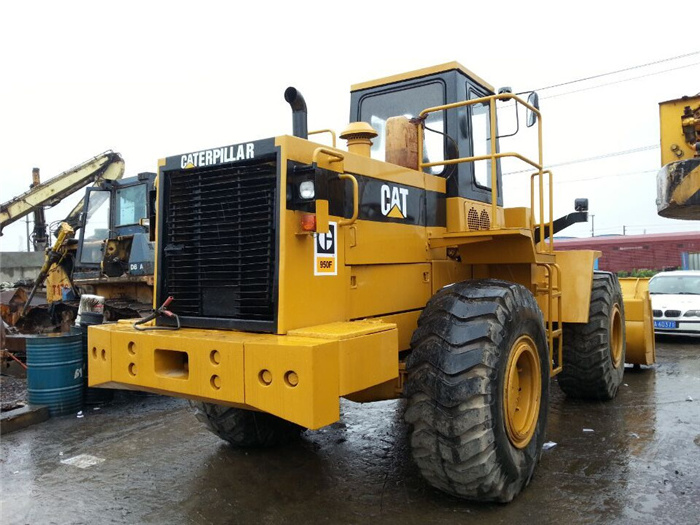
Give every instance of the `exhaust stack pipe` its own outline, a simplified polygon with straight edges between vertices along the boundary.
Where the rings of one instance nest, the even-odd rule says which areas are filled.
[[[293,87],[288,87],[285,91],[284,96],[285,100],[290,104],[293,112],[293,135],[304,139],[308,139],[307,114],[307,109],[305,101],[303,97],[299,91]]]

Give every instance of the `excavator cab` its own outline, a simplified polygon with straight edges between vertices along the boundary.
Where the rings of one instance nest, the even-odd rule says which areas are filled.
[[[153,274],[153,241],[150,225],[155,214],[155,192],[154,187],[155,173],[142,173],[137,176],[103,184],[97,187],[89,188],[81,221],[81,230],[77,254],[78,266],[81,270],[82,276],[103,274],[109,277],[118,277],[126,273],[134,275]]]

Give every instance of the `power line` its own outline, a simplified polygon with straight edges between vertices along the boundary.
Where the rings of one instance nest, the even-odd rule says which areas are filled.
[[[596,233],[601,232],[619,231],[623,228],[629,233],[631,229],[638,230],[654,230],[663,229],[665,230],[671,227],[682,230],[682,234],[687,232],[691,233],[695,231],[695,229],[692,224],[683,224],[679,223],[669,224],[656,224],[638,225],[625,223],[612,226],[598,227],[595,228]],[[663,231],[659,233],[671,233]]]
[[[689,56],[700,55],[700,50],[682,55],[667,58],[639,65],[629,67],[618,70],[573,80],[552,85],[532,90],[535,91],[542,91],[572,84],[609,76],[620,73],[650,66],[662,63],[689,57]]]
[[[695,63],[689,64],[656,72],[638,76],[605,83],[597,85],[547,96],[541,98],[542,100],[555,98],[563,96],[581,92],[617,84],[649,77],[686,68],[700,65],[700,61]]]
[[[660,147],[658,144],[645,146],[622,151],[614,152],[586,158],[573,160],[545,166],[545,169],[549,169],[573,164],[582,163],[599,160],[645,151],[656,149]],[[525,169],[521,170],[513,171],[503,173],[503,176],[521,173],[524,173],[534,171],[531,169]]]
[[[585,182],[594,180],[615,178],[619,177],[637,175],[644,175],[658,172],[658,170],[645,170],[641,171],[636,171],[614,174],[605,175],[590,177],[575,179],[561,180],[557,180],[555,176],[554,185],[563,184],[577,182]]]

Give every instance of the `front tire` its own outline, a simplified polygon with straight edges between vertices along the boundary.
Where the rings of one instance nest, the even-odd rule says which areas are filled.
[[[595,272],[593,278],[588,324],[563,323],[563,370],[558,376],[559,386],[568,397],[594,400],[611,400],[616,396],[624,374],[625,350],[625,320],[622,294],[618,279],[614,274],[605,272]]]
[[[305,428],[267,413],[247,410],[209,403],[195,402],[190,402],[197,419],[204,423],[209,430],[235,447],[240,448],[267,448],[288,443],[298,438]]]
[[[421,315],[411,343],[412,352],[407,361],[406,395],[409,399],[405,419],[412,426],[410,438],[413,457],[426,480],[435,487],[454,496],[473,500],[509,502],[530,482],[544,442],[548,402],[549,374],[548,351],[542,314],[531,292],[519,284],[490,279],[462,282],[441,290],[431,299]]]

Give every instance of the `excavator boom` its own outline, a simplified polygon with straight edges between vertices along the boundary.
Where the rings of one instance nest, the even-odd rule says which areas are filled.
[[[0,236],[4,227],[34,211],[38,207],[55,205],[68,196],[94,181],[101,180],[113,180],[120,179],[124,172],[124,161],[119,153],[109,150],[88,160],[34,187],[28,191],[11,200],[0,205]]]

